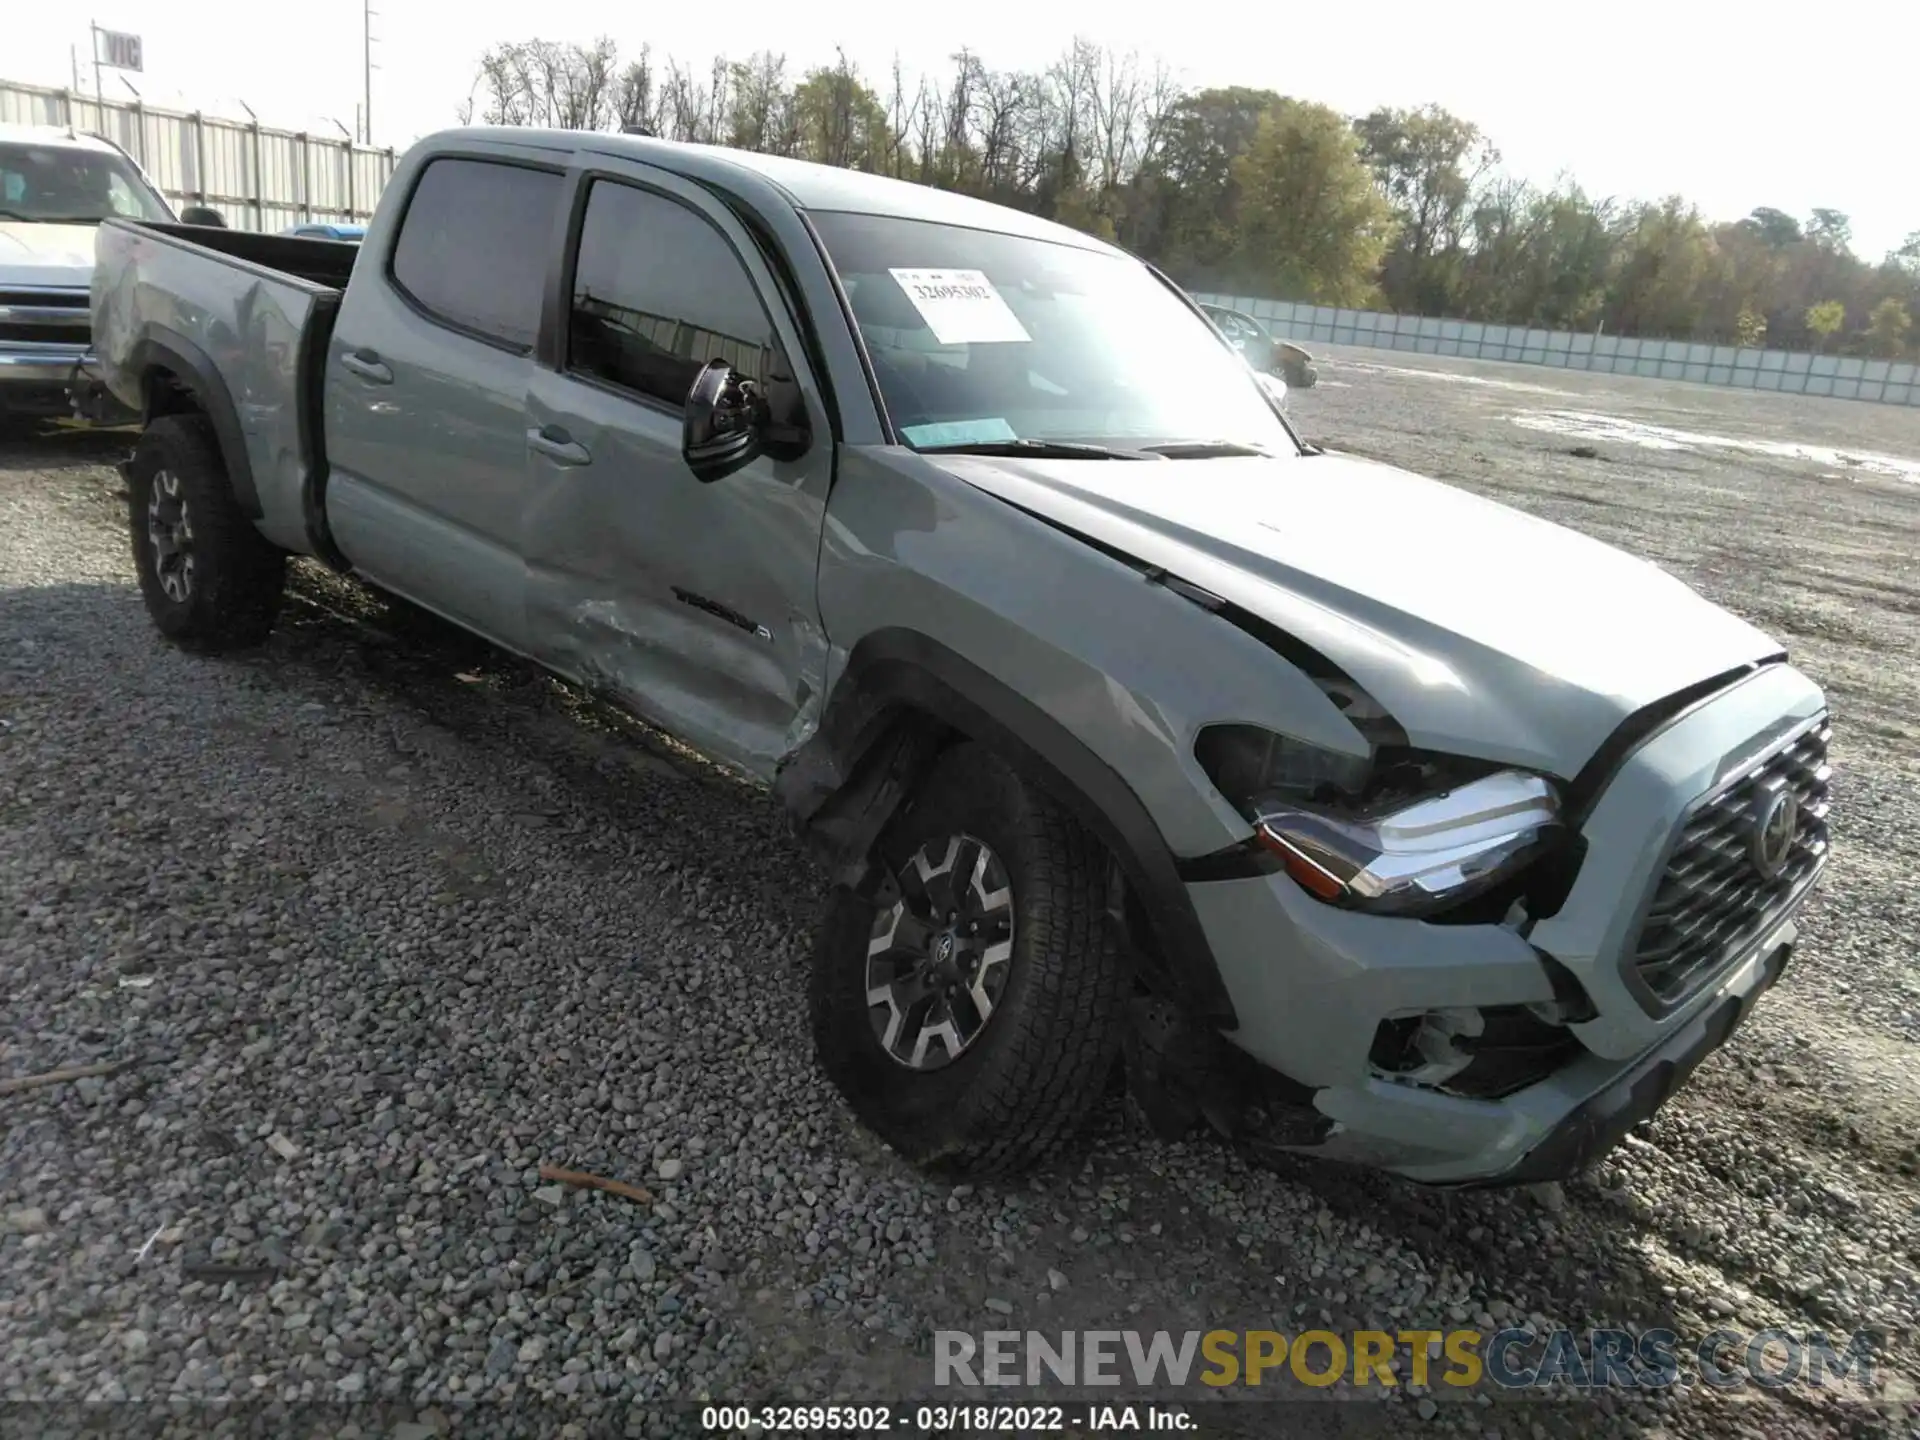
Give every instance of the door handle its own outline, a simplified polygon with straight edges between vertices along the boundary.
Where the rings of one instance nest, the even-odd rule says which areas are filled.
[[[573,440],[567,431],[557,426],[549,425],[544,427],[528,429],[526,438],[529,448],[559,464],[567,466],[582,466],[591,463],[591,454],[585,447]]]
[[[393,383],[393,372],[373,351],[354,351],[343,354],[340,363],[344,368],[370,382],[383,385]]]

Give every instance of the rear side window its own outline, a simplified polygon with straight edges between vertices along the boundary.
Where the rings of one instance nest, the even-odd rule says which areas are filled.
[[[568,356],[569,370],[676,407],[683,404],[695,377],[712,358],[724,359],[748,379],[766,380],[776,344],[771,323],[751,279],[725,237],[699,214],[674,200],[629,186],[604,181],[593,184],[584,218],[572,288]]]
[[[532,349],[537,333],[545,274],[562,187],[561,175],[503,163],[451,158],[431,161],[423,172],[408,205],[393,254],[392,277],[412,300],[438,320],[518,349]]]

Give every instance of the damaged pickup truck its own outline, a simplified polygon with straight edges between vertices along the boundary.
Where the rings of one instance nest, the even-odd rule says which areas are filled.
[[[1168,1133],[1209,1125],[1249,1144],[1366,1163],[1434,1184],[1529,1182],[1581,1169],[1657,1108],[1781,974],[1828,847],[1827,703],[1772,640],[1644,560],[1428,479],[1302,444],[1257,376],[1183,294],[1153,268],[1088,236],[990,204],[864,174],[635,136],[472,128],[429,137],[403,159],[361,246],[110,220],[99,229],[92,330],[109,385],[147,421],[126,470],[137,575],[154,624],[179,645],[210,651],[264,640],[293,554],[311,556],[468,627],[769,784],[833,876],[809,983],[818,1059],[861,1119],[909,1158],[948,1173],[1004,1172],[1049,1154],[1088,1114],[1121,1061],[1141,1112]]]

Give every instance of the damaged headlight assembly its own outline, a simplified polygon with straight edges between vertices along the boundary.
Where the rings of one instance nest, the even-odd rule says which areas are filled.
[[[1372,756],[1349,756],[1249,725],[1218,725],[1201,731],[1195,755],[1219,791],[1255,827],[1255,839],[1306,892],[1327,903],[1358,910],[1405,916],[1432,915],[1492,890],[1524,870],[1563,839],[1559,794],[1551,781],[1533,773],[1398,747],[1377,748]]]

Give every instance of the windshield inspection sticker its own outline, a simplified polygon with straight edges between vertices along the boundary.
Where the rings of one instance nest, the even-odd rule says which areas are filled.
[[[911,444],[923,447],[1010,441],[1018,438],[1016,432],[1003,418],[937,422],[901,427],[899,434]]]
[[[912,269],[893,268],[889,272],[925,320],[938,342],[944,345],[1001,342],[1029,342],[1031,337],[983,272],[975,270]]]

